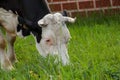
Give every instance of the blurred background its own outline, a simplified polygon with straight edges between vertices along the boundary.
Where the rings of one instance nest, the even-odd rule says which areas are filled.
[[[109,15],[113,14],[120,13],[120,0],[47,0],[50,8],[52,12],[56,12],[60,11],[67,10],[69,15],[72,16],[80,15],[81,16],[88,16],[94,13],[101,14],[101,13]]]

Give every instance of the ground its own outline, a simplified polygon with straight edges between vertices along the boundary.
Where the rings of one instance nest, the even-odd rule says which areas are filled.
[[[54,58],[50,56],[49,56],[45,59],[40,56],[35,47],[35,45],[34,40],[32,36],[30,36],[24,39],[17,37],[17,40],[15,44],[15,51],[17,56],[18,62],[14,64],[14,68],[16,68],[12,71],[4,71],[0,69],[0,80],[120,80],[120,15],[116,15],[108,16],[98,15],[100,16],[94,15],[96,16],[86,17],[88,18],[77,17],[77,20],[75,24],[67,24],[71,34],[72,38],[68,45],[68,47],[71,64],[67,66],[62,66],[61,63],[57,64],[54,64]]]

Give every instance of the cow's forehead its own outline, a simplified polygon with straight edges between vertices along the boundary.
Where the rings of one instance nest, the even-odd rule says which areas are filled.
[[[56,13],[54,14],[47,14],[44,18],[44,20],[50,20],[51,22],[56,21],[61,21],[63,16],[62,15],[61,13]]]
[[[48,14],[42,19],[53,19],[53,14]]]
[[[60,13],[59,13],[52,14],[56,17],[62,17],[62,14]]]
[[[62,21],[63,17],[61,13],[55,13],[54,15],[53,13],[55,21]]]

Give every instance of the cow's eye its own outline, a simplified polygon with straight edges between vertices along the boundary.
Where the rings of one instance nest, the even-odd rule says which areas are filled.
[[[47,27],[48,25],[49,24],[44,24],[44,27]]]
[[[48,24],[42,24],[39,26],[43,27],[47,27]]]

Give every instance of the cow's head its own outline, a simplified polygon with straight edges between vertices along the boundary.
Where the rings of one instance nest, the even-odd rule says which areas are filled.
[[[36,40],[36,46],[40,54],[45,57],[49,54],[58,54],[61,58],[59,59],[62,59],[62,62],[64,65],[69,63],[69,58],[67,50],[67,44],[69,40],[71,37],[68,29],[65,23],[66,22],[71,22],[71,23],[75,22],[75,19],[74,18],[62,16],[62,14],[58,13],[54,13],[56,14],[48,14],[40,20],[39,19],[38,24],[41,28],[42,26],[42,38],[40,42],[38,43]]]

